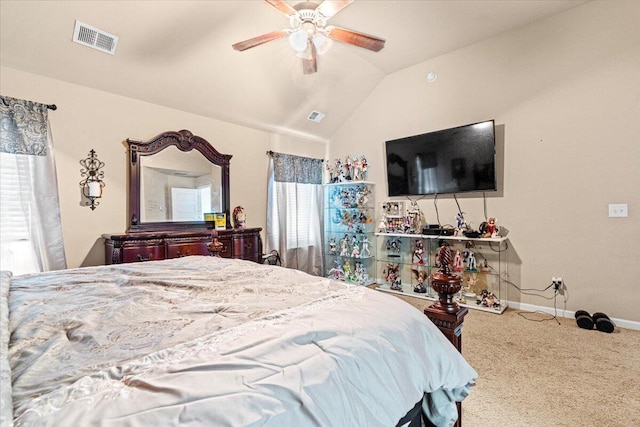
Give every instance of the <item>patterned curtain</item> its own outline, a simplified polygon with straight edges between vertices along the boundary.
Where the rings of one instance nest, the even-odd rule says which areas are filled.
[[[0,152],[15,154],[21,154],[43,156],[47,156],[48,122],[48,107],[43,104],[6,97],[0,96]]]
[[[0,261],[3,270],[12,270],[14,274],[29,273],[67,268],[63,242],[55,163],[48,119],[48,109],[46,105],[4,96],[0,96]]]
[[[278,182],[304,183],[309,184],[322,184],[322,160],[291,155],[273,152],[272,155],[274,162],[274,179]]]
[[[322,160],[279,153],[268,152],[271,156],[269,166],[267,220],[267,250],[276,250],[280,253],[283,266],[304,271],[316,275],[323,275],[322,227],[323,209],[322,176]]]

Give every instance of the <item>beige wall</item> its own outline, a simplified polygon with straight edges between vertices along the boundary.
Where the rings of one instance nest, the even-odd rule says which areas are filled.
[[[3,95],[56,105],[58,109],[49,114],[54,141],[65,249],[69,267],[104,264],[103,233],[123,233],[127,227],[126,203],[127,191],[126,169],[127,165],[126,150],[123,141],[127,138],[146,140],[164,131],[186,129],[208,140],[219,152],[232,155],[230,180],[231,186],[231,207],[241,205],[246,209],[248,226],[265,228],[267,175],[268,158],[265,153],[269,150],[324,159],[326,148],[325,143],[251,129],[124,97],[7,68],[0,66],[0,91]],[[91,149],[95,149],[100,160],[105,162],[105,188],[100,204],[94,211],[80,205],[80,160],[86,157]]]
[[[595,2],[404,70],[387,77],[330,141],[331,159],[350,154],[365,154],[370,163],[369,178],[377,183],[376,201],[387,200],[384,153],[385,140],[491,119],[496,119],[498,154],[501,169],[498,193],[488,193],[487,213],[510,230],[508,278],[522,288],[545,288],[554,276],[562,276],[567,286],[566,300],[558,298],[558,309],[600,311],[621,319],[640,321],[639,264],[636,249],[640,241],[640,26],[640,2]],[[459,196],[461,207],[476,227],[484,220],[482,196]],[[510,286],[508,299],[523,304],[553,307],[553,300],[521,294]],[[441,223],[453,223],[457,210],[453,198],[442,196],[438,202]],[[608,218],[608,203],[628,203],[629,218]],[[419,202],[429,222],[437,222],[432,196]],[[439,73],[436,81],[428,84],[426,76],[431,69]]]

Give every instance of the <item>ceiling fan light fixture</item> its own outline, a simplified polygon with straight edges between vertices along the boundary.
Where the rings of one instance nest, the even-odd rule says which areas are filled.
[[[334,40],[376,52],[380,51],[384,46],[385,40],[377,37],[340,27],[332,26],[327,27],[327,20],[353,2],[353,0],[308,0],[298,1],[292,5],[293,0],[263,0],[289,18],[290,28],[273,31],[233,44],[232,48],[238,51],[243,51],[277,39],[287,37],[291,47],[302,60],[303,74],[311,74],[317,72],[317,56],[326,53],[330,48]]]
[[[292,48],[297,52],[302,52],[307,49],[308,41],[308,36],[307,32],[302,29],[297,30],[292,32],[289,36],[289,43]]]
[[[322,55],[328,51],[332,45],[332,40],[321,33],[317,31],[317,33],[313,35],[312,40],[316,48],[318,55]]]
[[[306,60],[310,60],[313,58],[313,54],[310,42],[306,47],[307,48],[302,51],[297,52],[296,55],[298,57]]]

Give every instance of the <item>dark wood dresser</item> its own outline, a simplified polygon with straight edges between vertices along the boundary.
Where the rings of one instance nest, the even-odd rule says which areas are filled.
[[[114,264],[167,259],[193,255],[210,255],[207,245],[212,241],[211,230],[202,229],[194,230],[142,232],[119,234],[102,234],[105,241],[105,264]],[[261,228],[246,228],[242,229],[235,229],[217,230],[219,240],[223,245],[220,257],[250,260],[258,263],[262,263],[262,242],[260,234]]]

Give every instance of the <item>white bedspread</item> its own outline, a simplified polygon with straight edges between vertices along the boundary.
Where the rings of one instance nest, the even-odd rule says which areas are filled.
[[[171,260],[76,269],[11,278],[9,298],[11,339],[8,351],[13,387],[13,415],[16,426],[157,426],[393,426],[426,393],[438,392],[434,417],[441,413],[445,425],[452,421],[452,405],[442,396],[464,397],[477,374],[425,316],[401,300],[385,294],[283,268],[212,257],[190,257]],[[6,343],[1,349],[6,362]],[[7,397],[3,386],[3,406]]]

